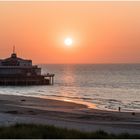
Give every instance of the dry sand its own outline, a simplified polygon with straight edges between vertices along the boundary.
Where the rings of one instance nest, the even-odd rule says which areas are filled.
[[[25,123],[46,124],[54,125],[56,126],[69,128],[76,129],[84,131],[88,131],[103,130],[110,133],[124,133],[122,132],[135,133],[140,134],[140,113],[137,113],[133,116],[131,112],[120,112],[106,111],[89,108],[85,105],[68,102],[60,101],[56,100],[46,99],[31,97],[18,96],[8,95],[0,95],[0,125],[9,125],[17,123]]]

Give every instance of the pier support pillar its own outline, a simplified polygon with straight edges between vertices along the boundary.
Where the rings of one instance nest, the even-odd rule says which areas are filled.
[[[54,76],[52,76],[52,86],[54,83]]]

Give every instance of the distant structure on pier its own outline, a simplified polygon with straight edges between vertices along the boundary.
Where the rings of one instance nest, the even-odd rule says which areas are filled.
[[[15,52],[15,45],[13,48],[13,54],[12,52],[11,57],[4,59],[0,59],[0,85],[52,85],[54,82],[54,74],[49,74],[49,73],[46,75],[41,75],[41,68],[40,68],[36,65],[32,65],[32,60],[28,60],[17,57],[17,54]]]

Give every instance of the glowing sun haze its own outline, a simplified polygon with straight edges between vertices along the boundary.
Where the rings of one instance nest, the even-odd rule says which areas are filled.
[[[88,2],[73,2],[75,1],[63,2],[52,1],[36,2],[31,1],[29,2],[7,2],[1,1],[0,4],[0,58],[4,58],[10,55],[13,45],[17,46],[16,47],[16,52],[19,54],[17,55],[25,58],[32,59],[34,63],[140,63],[140,1],[130,2],[98,2],[94,1]]]
[[[64,41],[65,45],[67,46],[71,46],[73,42],[72,38],[66,38]]]

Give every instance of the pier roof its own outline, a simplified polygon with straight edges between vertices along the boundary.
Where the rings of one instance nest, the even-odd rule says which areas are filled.
[[[24,58],[17,57],[17,54],[13,52],[10,57],[3,59],[0,60],[1,65],[0,63],[0,65],[3,66],[20,66],[20,63],[22,63],[22,66],[24,62],[24,66],[28,66],[28,65],[32,66],[32,60],[22,59]]]

